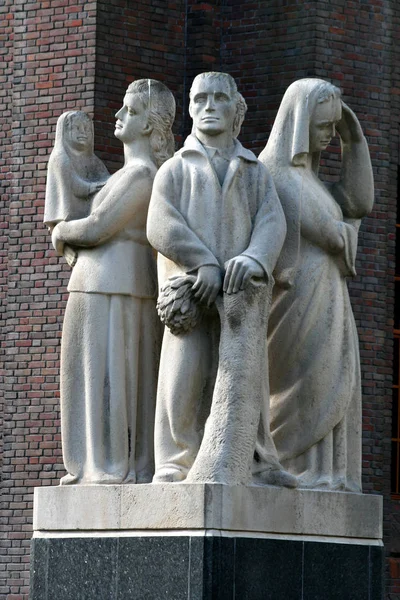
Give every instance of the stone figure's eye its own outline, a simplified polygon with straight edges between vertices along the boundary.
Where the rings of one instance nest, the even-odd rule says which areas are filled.
[[[329,122],[322,122],[317,125],[318,129],[322,130],[329,129],[332,127],[333,123]]]
[[[136,111],[134,109],[130,108],[128,108],[128,113],[131,117],[132,116],[136,115]]]
[[[198,104],[200,103],[204,103],[206,100],[206,95],[204,94],[197,94],[194,99],[194,102]]]
[[[227,102],[229,99],[227,95],[221,92],[215,94],[215,100],[221,102]]]

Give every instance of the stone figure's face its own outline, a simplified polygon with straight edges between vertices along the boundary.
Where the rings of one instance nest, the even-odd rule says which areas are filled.
[[[93,138],[92,125],[90,119],[80,116],[74,116],[67,126],[67,136],[70,146],[76,150],[81,151],[90,150],[93,143]]]
[[[310,122],[309,143],[310,153],[319,152],[326,149],[336,132],[335,127],[338,122],[341,118],[341,104],[340,99],[332,97],[328,100],[317,104],[315,108]]]
[[[148,129],[148,111],[144,106],[138,95],[133,93],[127,93],[124,98],[123,106],[116,114],[117,121],[115,127],[115,136],[124,143],[129,143],[134,141],[143,135],[147,127]]]
[[[233,124],[237,109],[236,99],[230,88],[229,82],[223,79],[209,78],[195,80],[191,93],[191,99],[189,111],[196,129],[205,134],[213,136],[218,135],[224,132],[233,130]]]

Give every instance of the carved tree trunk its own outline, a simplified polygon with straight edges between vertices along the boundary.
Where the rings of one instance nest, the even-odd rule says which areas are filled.
[[[207,421],[201,447],[186,480],[188,482],[210,482],[234,485],[248,483],[251,476],[251,470],[260,418],[261,404],[265,401],[268,388],[267,376],[267,326],[272,286],[259,282],[251,282],[245,290],[231,295],[224,294],[216,300],[221,322],[221,333],[219,351],[219,365],[210,414]]]

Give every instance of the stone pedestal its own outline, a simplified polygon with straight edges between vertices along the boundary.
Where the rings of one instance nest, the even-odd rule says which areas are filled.
[[[31,571],[31,600],[130,600],[200,600],[205,599],[234,600],[382,600],[382,499],[378,496],[251,486],[247,487],[200,484],[155,484],[134,486],[80,486],[49,488],[37,488],[35,492]]]

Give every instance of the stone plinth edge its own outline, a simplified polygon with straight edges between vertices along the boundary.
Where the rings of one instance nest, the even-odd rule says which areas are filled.
[[[298,535],[308,535],[376,539],[382,539],[382,500],[381,496],[310,490],[291,490],[283,488],[252,486],[227,486],[216,484],[144,484],[146,485],[44,487],[35,489],[33,531],[69,531],[152,530],[185,530],[208,529]]]

